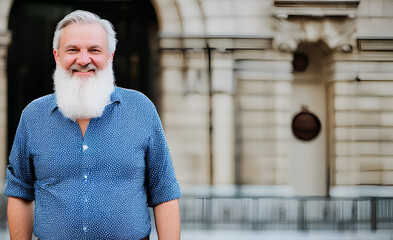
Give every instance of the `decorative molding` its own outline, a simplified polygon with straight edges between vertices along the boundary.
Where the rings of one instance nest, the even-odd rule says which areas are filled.
[[[172,35],[162,34],[159,36],[160,40],[160,49],[203,49],[207,47],[207,44],[211,48],[222,50],[245,49],[254,49],[258,50],[265,49],[271,49],[273,36],[243,36],[235,35],[237,36],[229,35]]]
[[[355,19],[345,19],[339,20],[324,18],[319,19],[276,19],[273,23],[274,29],[276,33],[273,43],[273,48],[278,49],[283,52],[295,52],[300,42],[307,42],[318,43],[323,42],[326,46],[326,50],[336,50],[343,53],[349,53],[353,51],[353,48],[356,44],[356,24]]]
[[[314,6],[318,7],[323,6],[334,6],[336,7],[341,6],[356,7],[360,4],[360,0],[275,0],[274,4],[275,6],[284,7],[295,7],[302,6],[300,7],[307,6]]]
[[[393,51],[393,37],[358,37],[357,40],[358,47],[360,51]]]
[[[317,1],[311,0],[276,0],[274,3],[274,16],[281,18],[287,18],[291,16],[314,17],[324,17],[328,16],[333,17],[347,17],[352,18],[356,17],[358,6],[361,0],[321,0]]]

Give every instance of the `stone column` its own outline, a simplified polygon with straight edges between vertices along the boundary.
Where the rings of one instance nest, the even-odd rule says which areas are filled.
[[[0,188],[3,189],[4,182],[5,178],[5,168],[7,164],[7,91],[6,64],[7,48],[10,42],[10,34],[8,31],[8,17],[12,1],[13,0],[0,0]]]
[[[213,179],[212,183],[216,185],[229,184],[235,184],[235,136],[234,111],[235,107],[233,95],[234,91],[233,61],[231,53],[223,53],[213,52],[212,57],[212,71],[211,75],[213,96],[212,97],[212,124],[213,130],[212,141],[213,171],[212,177]]]
[[[0,33],[0,187],[2,188],[4,183],[5,177],[5,170],[7,163],[7,88],[6,67],[6,63],[7,47],[10,41],[10,33]]]

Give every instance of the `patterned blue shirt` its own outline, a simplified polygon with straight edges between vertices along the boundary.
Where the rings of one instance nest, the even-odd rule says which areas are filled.
[[[148,207],[179,198],[181,195],[159,117],[155,108],[151,101],[141,93],[116,87],[111,96],[111,103],[105,107],[102,117],[91,119],[83,138],[79,124],[63,116],[57,105],[55,94],[44,96],[32,102],[23,110],[10,156],[5,187],[5,195],[35,201],[34,234],[41,239],[140,239],[150,234],[151,228]]]

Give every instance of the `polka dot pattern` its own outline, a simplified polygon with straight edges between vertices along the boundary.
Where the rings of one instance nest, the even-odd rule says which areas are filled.
[[[35,201],[34,234],[41,239],[141,239],[150,234],[151,226],[148,208],[164,202],[179,198],[181,194],[175,175],[170,155],[158,114],[152,102],[140,92],[116,87],[111,97],[111,104],[107,105],[102,116],[91,120],[83,138],[78,123],[63,116],[57,106],[55,94],[45,96],[30,103],[23,111],[10,156],[10,162],[8,166],[5,190],[5,195]]]

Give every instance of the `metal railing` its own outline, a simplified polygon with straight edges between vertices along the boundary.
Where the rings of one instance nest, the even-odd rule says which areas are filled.
[[[227,229],[248,230],[366,230],[393,229],[393,198],[360,197],[354,198],[312,197],[206,197],[184,196],[180,200],[180,206],[182,226],[183,229],[218,229],[223,230]]]
[[[393,229],[393,197],[360,197],[348,198],[326,197],[252,197],[189,196],[186,195],[180,198],[180,211],[181,215],[182,229],[202,229],[223,230],[227,229],[238,230],[376,230],[385,229],[389,230]],[[0,229],[6,228],[6,200],[5,196],[0,194]]]

